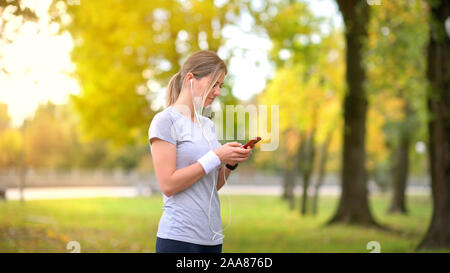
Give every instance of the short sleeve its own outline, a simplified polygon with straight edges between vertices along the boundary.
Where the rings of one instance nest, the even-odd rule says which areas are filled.
[[[158,138],[173,144],[176,145],[176,139],[174,133],[174,129],[175,129],[172,121],[168,115],[164,115],[164,114],[160,112],[160,113],[156,114],[151,122],[149,129],[148,135],[149,137],[150,147],[151,149],[151,140],[154,138]]]

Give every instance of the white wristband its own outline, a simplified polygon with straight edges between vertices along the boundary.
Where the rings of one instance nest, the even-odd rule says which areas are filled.
[[[199,159],[197,160],[202,166],[205,171],[206,175],[207,174],[212,170],[219,166],[220,166],[221,162],[219,158],[215,153],[213,150],[210,151]]]

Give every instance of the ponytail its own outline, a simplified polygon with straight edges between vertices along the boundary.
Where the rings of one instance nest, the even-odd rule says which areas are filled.
[[[181,91],[182,84],[181,73],[179,72],[172,76],[172,77],[169,82],[166,95],[166,107],[167,107],[173,104],[177,99]]]

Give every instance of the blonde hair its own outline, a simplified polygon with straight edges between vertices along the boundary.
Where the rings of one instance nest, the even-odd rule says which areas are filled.
[[[201,50],[194,53],[188,57],[182,66],[181,70],[172,77],[169,82],[166,95],[166,107],[172,105],[177,99],[181,91],[187,74],[192,73],[197,80],[209,75],[212,75],[211,80],[206,90],[208,90],[203,94],[202,105],[203,105],[207,96],[219,78],[223,73],[227,74],[227,69],[224,62],[214,51],[206,50]]]

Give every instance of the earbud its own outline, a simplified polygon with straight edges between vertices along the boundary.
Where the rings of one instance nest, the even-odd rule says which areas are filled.
[[[190,81],[190,87],[192,91],[193,86],[193,82],[191,78]]]

